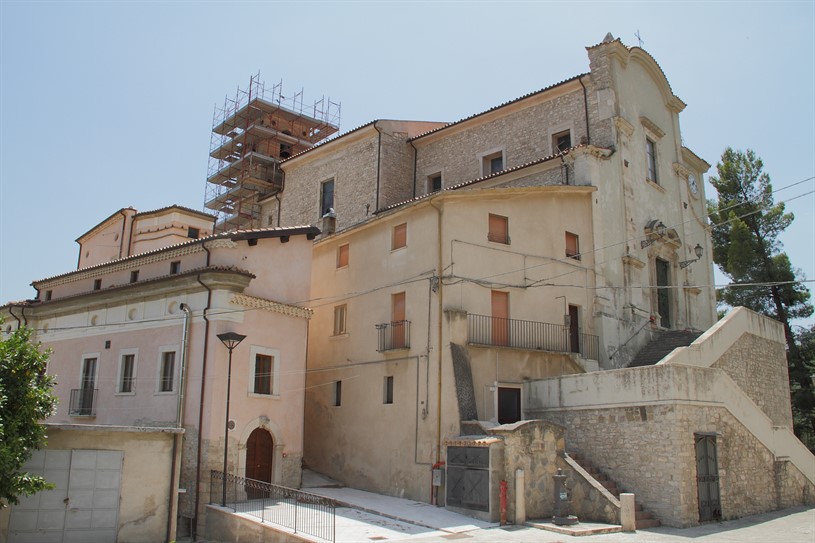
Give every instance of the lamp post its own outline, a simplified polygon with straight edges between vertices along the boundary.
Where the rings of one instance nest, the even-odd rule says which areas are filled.
[[[221,505],[225,507],[226,499],[226,486],[228,450],[229,411],[230,405],[231,374],[232,356],[233,349],[247,336],[232,332],[228,332],[216,335],[228,349],[228,373],[226,401],[226,409],[224,439],[223,478],[222,493],[222,501]]]
[[[682,270],[687,267],[691,264],[699,260],[703,253],[703,249],[701,245],[697,243],[694,249],[694,252],[697,258],[680,262],[679,265]]]

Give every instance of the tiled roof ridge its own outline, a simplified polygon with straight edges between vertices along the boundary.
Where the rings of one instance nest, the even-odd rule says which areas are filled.
[[[32,281],[32,285],[49,281],[86,271],[97,269],[150,255],[172,250],[208,241],[220,239],[227,239],[233,236],[248,233],[259,233],[273,231],[288,231],[309,228],[314,228],[310,225],[300,226],[273,227],[245,230],[234,230],[210,235],[206,237],[185,241],[136,254],[85,267],[40,279]]]
[[[428,193],[400,202],[395,203],[374,212],[379,213],[386,211],[417,201],[424,199],[443,192],[454,190],[490,179],[495,178],[523,169],[555,159],[564,156],[577,149],[589,147],[589,144],[581,144],[554,154],[546,156],[497,172],[462,182],[443,188],[439,191]]]
[[[217,217],[208,213],[184,206],[177,204],[173,204],[156,209],[142,212],[138,212],[133,216],[136,217],[159,213],[168,210],[176,208],[187,212],[194,213],[198,215],[202,215],[213,219],[213,220]]]
[[[185,271],[177,274],[167,274],[147,279],[133,283],[125,283],[117,285],[112,285],[100,290],[91,290],[53,299],[48,301],[34,300],[26,300],[20,303],[12,302],[5,304],[6,306],[15,305],[24,305],[29,307],[46,305],[87,295],[91,293],[104,293],[166,280],[170,278],[174,278],[187,276],[205,272],[234,272],[255,279],[256,275],[247,270],[234,266],[212,265],[210,266],[203,266]]]
[[[548,91],[560,86],[576,80],[590,74],[588,72],[582,73],[535,91],[523,95],[517,98],[513,99],[492,107],[488,109],[442,126],[428,131],[408,139],[408,141],[413,141],[434,133],[462,123],[491,112],[528,98]]]

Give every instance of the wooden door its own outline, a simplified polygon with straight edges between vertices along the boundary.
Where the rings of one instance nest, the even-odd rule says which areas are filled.
[[[716,435],[695,434],[695,441],[697,472],[697,490],[700,522],[721,519],[721,508],[717,456]]]
[[[573,353],[579,353],[580,351],[579,314],[578,307],[573,305],[568,305],[569,317],[569,351]]]
[[[491,296],[492,335],[492,344],[499,346],[509,346],[509,292],[492,291]]]
[[[669,263],[661,259],[655,259],[657,285],[658,289],[657,294],[657,310],[660,316],[660,326],[664,328],[671,328],[670,301],[670,286]]]
[[[250,435],[247,441],[246,463],[245,468],[246,478],[268,483],[272,483],[273,451],[273,439],[271,435],[267,430],[260,428],[256,428]]]

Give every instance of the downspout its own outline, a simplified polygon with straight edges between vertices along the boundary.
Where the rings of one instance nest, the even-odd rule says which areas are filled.
[[[12,310],[13,306],[14,305],[9,305],[9,313],[17,322],[17,329],[19,329],[22,327],[22,323],[21,319],[14,314]]]
[[[281,209],[281,201],[279,197],[279,194],[275,194],[274,197],[277,201],[277,218],[276,222],[277,222],[276,226],[280,228],[281,220],[281,215],[280,217]]]
[[[25,306],[20,306],[21,310],[21,314],[23,321],[23,326],[27,327],[28,325],[27,318],[25,315]]]
[[[584,106],[585,117],[586,125],[586,132],[587,144],[591,144],[590,130],[589,125],[588,107],[587,96],[587,91],[586,87],[583,83],[582,76],[577,78],[583,88]]]
[[[436,464],[441,460],[441,428],[442,424],[441,420],[442,398],[442,362],[443,358],[442,347],[442,335],[443,329],[442,325],[443,313],[443,286],[442,275],[443,271],[442,250],[442,222],[443,208],[435,206],[435,199],[430,201],[431,206],[437,211],[437,265],[439,286],[438,287],[438,318],[437,339],[438,343],[437,354],[438,363],[437,384],[437,432],[436,455]]]
[[[201,382],[199,403],[197,455],[196,468],[195,501],[194,520],[192,530],[193,541],[197,539],[198,516],[200,500],[200,491],[202,448],[202,424],[204,409],[204,399],[206,380],[206,370],[208,355],[208,343],[210,328],[210,322],[207,315],[211,305],[212,295],[212,291],[202,280],[199,272],[196,279],[207,291],[207,303],[202,313],[205,324]],[[206,262],[206,268],[209,268],[210,262],[211,254],[205,243],[201,245],[207,253]]]
[[[376,188],[375,211],[379,211],[380,187],[380,176],[381,154],[381,147],[382,133],[377,126],[377,121],[373,121],[373,127],[378,131],[377,158],[377,167]]]
[[[127,250],[127,255],[125,256],[131,256],[131,251],[133,240],[133,232],[135,224],[135,222],[134,217],[131,217],[131,218],[128,241]]]
[[[184,433],[178,433],[173,435],[170,494],[167,536],[166,540],[170,542],[176,540],[178,509],[178,490],[180,478],[180,458],[178,458]],[[179,395],[177,403],[176,428],[183,429],[183,407],[186,369],[188,354],[188,342],[190,323],[192,312],[187,304],[181,303],[179,307],[185,314],[182,332],[180,377],[179,382]]]
[[[417,166],[417,159],[418,151],[414,144],[413,144],[412,140],[408,139],[408,143],[412,146],[414,150],[413,173],[413,182],[412,197],[415,198],[416,196]]]

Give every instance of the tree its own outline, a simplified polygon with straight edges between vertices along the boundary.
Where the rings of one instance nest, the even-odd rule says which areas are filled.
[[[54,378],[45,373],[49,354],[31,341],[32,330],[23,327],[16,330],[4,339],[0,339],[0,508],[18,503],[20,497],[53,487],[41,477],[20,471],[23,465],[31,456],[32,451],[44,447],[46,438],[45,427],[40,421],[53,414],[57,401],[51,390],[54,384]]]
[[[805,362],[790,323],[792,319],[809,317],[813,312],[809,292],[804,285],[800,271],[794,269],[778,238],[794,219],[792,213],[785,213],[783,203],[775,204],[769,175],[763,171],[763,162],[751,149],[744,152],[726,148],[717,167],[718,177],[711,177],[710,181],[718,193],[718,201],[710,201],[708,205],[713,227],[712,233],[714,261],[735,284],[749,284],[755,286],[735,286],[718,290],[719,305],[742,306],[780,321],[784,327],[794,415],[797,422],[796,433],[800,436],[806,427],[806,434],[815,431],[815,415],[811,408],[815,403],[811,370]]]

